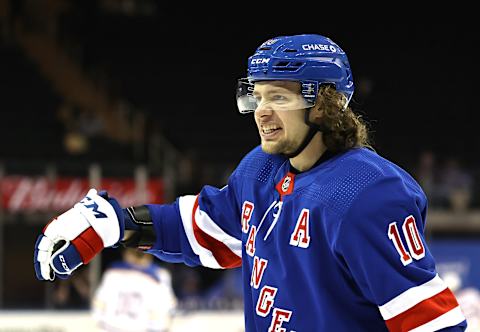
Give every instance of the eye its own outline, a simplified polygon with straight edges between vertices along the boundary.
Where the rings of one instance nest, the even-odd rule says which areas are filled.
[[[253,97],[257,103],[260,103],[262,99],[261,96],[257,95],[253,95]]]
[[[272,100],[277,101],[285,101],[288,99],[283,95],[276,94],[278,95],[273,95],[272,98]]]

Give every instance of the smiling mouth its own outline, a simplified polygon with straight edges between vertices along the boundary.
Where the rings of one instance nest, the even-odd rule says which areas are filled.
[[[262,125],[260,130],[263,135],[266,136],[271,136],[283,128],[280,127],[275,125]]]

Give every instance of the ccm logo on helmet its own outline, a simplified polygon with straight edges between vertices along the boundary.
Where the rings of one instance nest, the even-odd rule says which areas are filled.
[[[252,65],[257,64],[265,64],[269,62],[270,60],[270,58],[258,58],[256,59],[252,59],[251,63]]]
[[[319,51],[328,51],[335,52],[337,51],[335,47],[333,45],[319,44],[303,44],[302,47],[303,50],[308,51],[316,50]]]

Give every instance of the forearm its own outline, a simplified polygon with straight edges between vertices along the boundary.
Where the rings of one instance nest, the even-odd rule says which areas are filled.
[[[186,195],[178,198],[173,204],[165,205],[145,205],[143,210],[148,212],[147,225],[143,225],[139,222],[134,220],[136,226],[143,232],[145,227],[150,228],[154,234],[154,239],[150,239],[150,243],[144,243],[144,250],[167,262],[182,262],[191,266],[201,265],[206,267],[218,269],[239,267],[241,263],[241,254],[242,250],[240,217],[237,202],[233,191],[226,187],[220,189],[206,185],[198,195]],[[126,221],[126,229],[130,229]]]

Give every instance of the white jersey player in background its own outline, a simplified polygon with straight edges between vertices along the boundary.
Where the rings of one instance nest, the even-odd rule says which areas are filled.
[[[152,256],[133,249],[127,248],[122,252],[123,260],[111,264],[104,273],[100,284],[95,293],[92,304],[92,315],[101,331],[134,331],[165,332],[169,330],[177,301],[172,289],[171,278],[169,271],[155,264]]]

